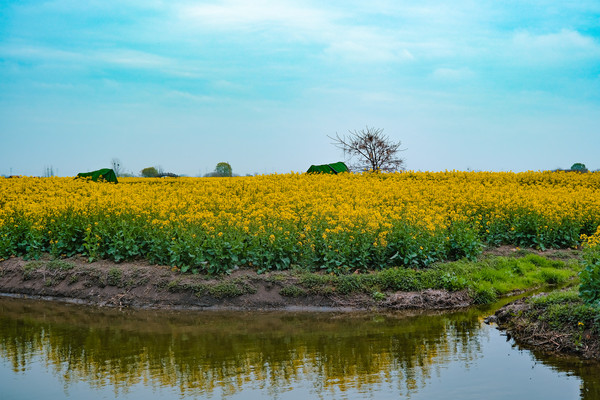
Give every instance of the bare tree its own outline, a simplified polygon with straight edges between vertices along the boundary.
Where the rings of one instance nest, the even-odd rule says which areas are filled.
[[[52,165],[48,166],[47,165],[44,169],[44,177],[52,177],[55,175],[54,170]]]
[[[383,134],[383,129],[378,129],[366,126],[366,129],[349,131],[349,137],[337,135],[334,137],[327,136],[334,141],[333,144],[344,152],[344,156],[347,156],[350,160],[355,159],[355,161],[351,163],[350,168],[356,171],[368,171],[381,172],[379,171],[391,172],[403,169],[404,159],[400,158],[397,153],[405,149],[400,149],[401,141],[395,142],[391,141],[388,136]]]
[[[115,173],[116,176],[119,177],[121,176],[121,163],[119,159],[117,158],[113,158],[111,161],[111,167]]]

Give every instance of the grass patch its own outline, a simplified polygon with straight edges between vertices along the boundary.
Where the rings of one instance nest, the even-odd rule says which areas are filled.
[[[335,292],[334,285],[335,280],[339,276],[328,275],[324,275],[313,273],[306,272],[300,275],[298,286],[305,288],[307,292],[311,294],[322,295],[330,295]]]
[[[75,265],[65,261],[61,260],[53,260],[46,262],[39,260],[29,262],[23,266],[23,279],[26,280],[32,279],[35,271],[46,269],[44,270],[48,271],[67,271],[75,268]],[[50,286],[46,281],[45,283],[46,286]]]
[[[575,290],[565,290],[567,291],[552,292],[552,293],[540,296],[536,296],[529,299],[528,302],[536,308],[541,309],[555,304],[574,303],[580,301],[578,292]]]
[[[528,313],[527,318],[546,322],[551,328],[560,331],[570,330],[589,329],[593,330],[596,334],[600,334],[600,310],[588,305],[584,304],[577,289],[575,288],[566,291],[554,292],[550,294],[531,298],[527,302],[532,306]]]
[[[512,292],[547,285],[565,284],[568,280],[576,278],[581,266],[578,262],[574,261],[551,260],[534,254],[529,254],[521,258],[507,257],[489,257],[477,262],[468,262],[462,261],[440,265],[436,267],[437,271],[445,271],[461,277],[464,288],[468,290],[478,304],[487,304],[496,300],[498,296],[505,295]]]
[[[67,271],[72,269],[75,268],[75,264],[70,263],[63,260],[51,260],[46,264],[46,268],[50,270],[60,270]]]
[[[207,284],[199,283],[193,283],[191,284],[178,284],[178,286],[174,286],[172,290],[173,291],[178,291],[177,287],[186,290],[190,290],[195,293],[196,297],[200,297],[208,292],[208,286]]]
[[[580,264],[576,261],[551,260],[528,252],[524,257],[512,257],[489,256],[477,261],[464,260],[448,263],[435,264],[426,269],[392,268],[368,274],[326,275],[311,273],[298,274],[298,286],[308,293],[326,295],[336,293],[344,295],[356,293],[363,293],[371,295],[374,293],[418,291],[429,289],[441,289],[451,291],[468,290],[477,304],[488,304],[494,302],[498,297],[516,291],[530,289],[546,285],[562,284],[576,277],[581,268]]]
[[[277,283],[279,283],[285,281],[287,278],[286,274],[278,273],[273,273],[268,276],[264,277],[264,280],[268,282]]]
[[[572,277],[572,275],[569,270],[564,270],[545,268],[541,268],[539,272],[539,278],[543,281],[547,283],[552,285],[565,283],[567,281]]]
[[[232,281],[224,281],[212,284],[204,283],[182,284],[177,280],[169,282],[168,288],[170,291],[189,290],[193,291],[197,297],[201,297],[207,295],[220,299],[225,298],[229,298],[241,296],[245,294],[252,294],[257,292],[257,289],[242,278],[239,278]]]
[[[513,255],[515,257],[524,257],[533,254],[531,250],[527,249],[517,249]]]
[[[236,284],[232,282],[224,282],[218,284],[212,285],[207,288],[209,294],[213,297],[218,298],[235,297],[243,295],[244,291]]]
[[[378,291],[374,291],[372,294],[372,298],[377,301],[381,301],[385,300],[386,296],[385,294]]]
[[[600,309],[586,303],[581,299],[577,287],[535,296],[525,300],[525,304],[515,303],[514,307],[509,306],[505,313],[498,317],[504,320],[502,324],[511,331],[517,340],[551,351],[572,352],[580,354],[585,358],[592,358],[597,359],[600,352]]]
[[[107,281],[107,285],[114,286],[118,286],[121,284],[122,276],[122,270],[116,267],[112,267],[108,272],[107,277],[106,283]]]
[[[213,297],[218,298],[237,297],[246,294],[251,294],[256,293],[256,288],[255,288],[246,282],[242,280],[237,280],[232,282],[224,282],[207,286],[206,288],[209,295]]]
[[[307,291],[304,289],[295,285],[287,285],[289,286],[284,286],[279,292],[280,295],[287,297],[302,297],[307,295]]]
[[[167,271],[164,279],[155,286],[172,292],[191,291],[198,297],[207,295],[217,298],[229,298],[257,292],[256,285],[262,283],[270,287],[279,287],[279,294],[287,297],[343,295],[364,294],[376,300],[384,300],[390,293],[438,289],[453,292],[467,290],[477,304],[490,304],[502,296],[517,291],[526,290],[547,285],[561,285],[571,281],[575,283],[582,266],[577,260],[551,259],[527,252],[523,257],[507,256],[485,256],[476,261],[463,260],[446,263],[438,263],[422,269],[395,267],[373,272],[336,275],[303,271],[291,271],[287,273],[273,273],[266,276],[222,277],[219,281],[202,276],[197,277],[202,282],[184,283],[184,278],[173,278]],[[82,276],[89,276],[91,281],[101,287],[109,285],[118,287],[140,285],[133,277],[139,276],[139,280],[149,280],[137,270],[130,274],[118,267],[113,267],[107,271],[89,267]],[[30,261],[22,267],[24,280],[36,278],[42,272],[51,272],[50,277],[55,280],[65,278],[67,272],[76,266],[64,260]],[[71,278],[71,284],[78,278]]]
[[[175,292],[179,291],[180,287],[180,281],[179,279],[175,279],[170,281],[169,281],[167,285],[166,286],[167,290],[171,292]]]
[[[23,280],[28,280],[33,278],[33,273],[44,266],[44,263],[41,261],[33,261],[26,264],[22,267],[23,269]]]

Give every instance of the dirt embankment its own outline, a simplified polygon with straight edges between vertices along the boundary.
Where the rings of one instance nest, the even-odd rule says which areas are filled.
[[[600,360],[600,337],[588,329],[579,329],[575,326],[559,330],[553,329],[540,312],[536,312],[525,298],[509,304],[497,311],[491,320],[497,323],[499,328],[505,331],[519,343],[525,346],[548,353],[561,354],[570,354],[586,359]]]
[[[426,290],[418,292],[376,293],[371,295],[363,293],[339,294],[335,288],[325,284],[307,285],[296,272],[290,271],[259,274],[251,270],[238,270],[229,275],[218,277],[184,274],[169,267],[152,265],[142,262],[116,264],[108,261],[88,262],[86,258],[78,257],[61,260],[44,259],[37,261],[28,261],[15,257],[0,262],[0,294],[27,296],[105,306],[150,308],[207,309],[312,309],[362,310],[373,309],[429,309],[434,310],[466,307],[474,303],[466,291],[450,292],[439,290]]]

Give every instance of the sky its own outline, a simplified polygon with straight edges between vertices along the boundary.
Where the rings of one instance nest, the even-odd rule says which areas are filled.
[[[342,152],[333,145],[330,136],[368,128],[381,128],[392,141],[401,141],[406,170],[425,171],[464,170],[519,171],[567,168],[579,161],[592,170],[600,168],[600,4],[599,0],[563,0],[501,1],[479,0],[432,1],[378,0],[369,1],[247,0],[90,0],[0,1],[0,175],[42,176],[50,167],[59,176],[73,176],[80,172],[107,167],[118,158],[122,171],[137,174],[150,165],[175,174],[198,176],[213,171],[218,162],[229,162],[237,175],[302,172],[311,165],[345,160]]]

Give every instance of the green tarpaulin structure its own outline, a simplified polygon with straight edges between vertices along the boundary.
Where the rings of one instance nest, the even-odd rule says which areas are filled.
[[[337,174],[343,172],[349,172],[349,170],[345,163],[341,162],[334,163],[321,165],[312,165],[307,171],[307,173],[322,173]]]
[[[118,183],[117,178],[115,172],[111,169],[106,168],[98,170],[95,171],[78,173],[77,178],[90,178],[94,181],[98,181],[99,179],[114,183]]]

